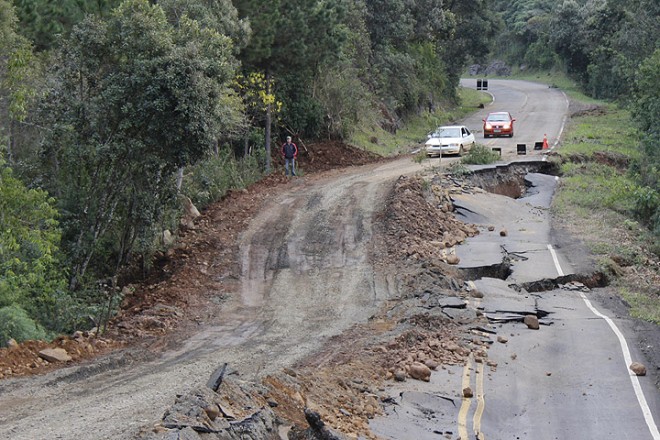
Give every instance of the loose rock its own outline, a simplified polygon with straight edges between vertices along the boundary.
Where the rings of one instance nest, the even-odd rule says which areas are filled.
[[[540,327],[538,319],[535,315],[526,315],[524,319],[524,324],[530,329],[538,330]]]
[[[633,362],[629,367],[631,371],[632,371],[638,376],[645,376],[646,374],[646,366],[638,362]]]
[[[431,371],[429,367],[421,363],[415,362],[410,367],[410,376],[415,379],[424,381],[428,382],[430,381]]]
[[[61,348],[48,348],[41,350],[38,354],[41,358],[49,362],[67,362],[73,359],[71,357],[67,352],[67,351]]]

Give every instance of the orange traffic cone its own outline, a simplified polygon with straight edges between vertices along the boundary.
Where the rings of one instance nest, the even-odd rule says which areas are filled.
[[[549,147],[547,138],[547,134],[544,134],[543,143],[543,149],[548,149]]]

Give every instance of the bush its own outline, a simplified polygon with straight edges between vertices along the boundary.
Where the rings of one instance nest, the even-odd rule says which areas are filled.
[[[474,164],[483,165],[492,163],[497,162],[500,158],[499,154],[495,153],[485,146],[480,144],[476,144],[469,152],[469,153],[461,158],[461,162],[465,164]]]
[[[19,342],[27,340],[40,339],[45,339],[47,335],[45,330],[38,324],[28,316],[27,312],[20,307],[15,305],[12,305],[0,308],[0,346],[6,345],[7,341],[12,338]]]
[[[198,209],[203,209],[224,196],[232,188],[244,188],[255,182],[261,177],[260,156],[264,150],[259,148],[259,153],[255,152],[251,155],[238,160],[233,157],[232,150],[223,150],[219,156],[213,156],[201,162],[190,168],[184,178],[182,192],[191,199]]]

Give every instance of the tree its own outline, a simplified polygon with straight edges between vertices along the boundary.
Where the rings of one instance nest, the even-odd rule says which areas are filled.
[[[55,296],[65,288],[65,277],[60,268],[60,255],[59,250],[60,232],[54,200],[41,190],[35,189],[28,189],[15,177],[0,155],[0,308],[13,307],[26,311],[32,321],[51,325],[56,319],[54,308]]]
[[[309,105],[300,105],[301,100],[308,102],[312,82],[320,67],[329,60],[338,58],[346,36],[342,23],[345,11],[344,0],[331,0],[320,2],[313,0],[237,0],[235,4],[241,17],[249,20],[252,31],[250,42],[240,55],[243,64],[247,71],[257,71],[264,74],[266,82],[266,95],[276,94],[274,86],[280,79],[282,85],[292,85],[281,90],[290,94],[285,98],[277,96],[284,103],[283,117],[290,125],[292,130],[299,133],[305,131],[305,120],[308,115],[307,111],[295,111],[300,108],[311,109]],[[265,142],[267,161],[266,168],[270,171],[270,152],[272,108],[267,104],[265,127]]]
[[[33,43],[38,51],[53,49],[56,45],[57,38],[61,36],[67,36],[74,26],[81,21],[88,14],[93,14],[102,17],[108,14],[114,7],[118,6],[121,0],[70,0],[48,1],[26,0],[14,0],[21,26],[21,33]]]
[[[173,176],[176,169],[200,160],[209,152],[222,132],[233,129],[240,104],[230,88],[237,67],[230,38],[183,15],[175,26],[170,25],[162,8],[145,0],[127,0],[104,21],[90,16],[75,28],[61,49],[53,74],[52,84],[43,107],[44,123],[51,129],[45,143],[45,155],[53,172],[50,184],[63,210],[64,243],[71,260],[71,288],[79,286],[91,266],[96,276],[113,275],[136,249],[147,255],[153,248],[154,238],[175,193]]]
[[[0,132],[5,131],[7,141],[6,145],[7,159],[11,165],[14,160],[14,138],[13,133],[16,123],[22,121],[26,118],[28,105],[36,93],[30,83],[35,69],[32,48],[26,39],[17,34],[17,18],[11,5],[4,0],[0,0],[0,111],[4,116],[0,121]]]

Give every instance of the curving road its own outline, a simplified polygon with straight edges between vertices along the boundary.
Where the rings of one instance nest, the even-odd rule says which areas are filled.
[[[464,123],[474,132],[477,142],[492,148],[497,147],[502,149],[503,159],[510,160],[517,158],[517,144],[526,144],[527,155],[537,155],[544,152],[534,150],[534,143],[543,141],[543,136],[547,135],[549,147],[555,146],[559,139],[565,123],[569,104],[566,96],[560,89],[550,88],[546,85],[523,81],[499,80],[489,80],[487,93],[491,95],[493,100],[485,109],[467,118]],[[505,111],[510,112],[515,119],[514,126],[515,130],[514,137],[488,138],[483,138],[483,120],[488,112]],[[462,79],[461,86],[468,88],[476,88],[476,79]]]

